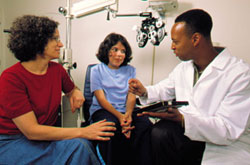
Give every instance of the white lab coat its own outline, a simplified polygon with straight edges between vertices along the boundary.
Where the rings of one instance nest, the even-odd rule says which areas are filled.
[[[203,165],[250,165],[250,82],[250,70],[249,65],[238,59],[230,55],[228,49],[224,49],[207,67],[197,82],[193,87],[194,74],[194,70],[192,61],[182,62],[175,68],[168,78],[153,86],[146,87],[148,92],[148,100],[141,100],[143,104],[161,100],[169,100],[174,98],[178,101],[188,101],[190,105],[179,109],[184,116],[185,122],[185,135],[194,140],[207,142],[202,162]]]

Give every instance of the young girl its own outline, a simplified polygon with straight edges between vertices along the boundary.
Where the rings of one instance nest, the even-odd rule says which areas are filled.
[[[135,106],[136,98],[134,94],[128,92],[129,83],[128,82],[130,78],[135,78],[136,73],[135,68],[128,64],[132,58],[132,51],[130,46],[126,39],[121,34],[110,33],[100,45],[97,55],[97,58],[102,62],[91,69],[91,92],[94,92],[93,102],[90,108],[90,114],[93,122],[99,121],[105,119],[116,123],[116,129],[115,136],[108,142],[101,142],[98,144],[101,156],[106,163],[115,165],[118,164],[151,164],[150,147],[150,137],[149,132],[152,124],[147,117],[137,117],[133,112]]]

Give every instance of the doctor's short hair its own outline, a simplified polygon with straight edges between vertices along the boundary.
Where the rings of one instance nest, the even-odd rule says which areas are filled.
[[[99,61],[100,61],[108,65],[109,61],[109,52],[113,46],[117,44],[119,41],[124,46],[126,50],[125,51],[125,55],[126,55],[124,60],[121,66],[125,66],[126,65],[131,61],[132,57],[132,50],[130,45],[125,37],[120,34],[114,33],[109,33],[111,34],[107,35],[100,45],[98,51],[96,55]]]
[[[24,61],[28,61],[36,59],[38,53],[39,54],[43,54],[45,48],[48,42],[53,36],[57,28],[59,23],[47,17],[43,16],[28,15],[24,15],[24,16],[19,17],[12,23],[12,27],[10,29],[10,34],[8,42],[8,46],[9,48],[18,60],[22,62]]]
[[[211,37],[211,31],[213,24],[211,16],[205,11],[201,9],[192,9],[185,12],[180,15],[175,19],[175,23],[181,22],[185,22],[185,26],[187,30],[188,34],[188,35],[192,36],[193,34],[197,32],[203,35],[205,38],[210,39]]]

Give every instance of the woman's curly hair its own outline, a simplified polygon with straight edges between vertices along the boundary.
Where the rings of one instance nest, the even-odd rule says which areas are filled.
[[[52,38],[57,28],[59,23],[55,21],[43,16],[25,15],[23,16],[18,18],[14,21],[10,30],[10,37],[8,41],[8,46],[9,48],[14,54],[17,59],[22,62],[36,59],[37,54],[43,54],[45,48],[48,42],[48,40]]]
[[[109,52],[111,48],[119,42],[124,46],[126,50],[125,53],[126,55],[124,60],[121,66],[125,66],[126,65],[131,61],[132,57],[132,50],[126,38],[119,34],[114,33],[110,33],[104,40],[100,45],[98,51],[98,53],[96,55],[99,60],[107,65],[108,65],[109,61]]]

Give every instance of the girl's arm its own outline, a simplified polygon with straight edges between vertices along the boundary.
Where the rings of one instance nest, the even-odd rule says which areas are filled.
[[[99,104],[105,109],[111,113],[119,119],[119,121],[123,118],[123,114],[115,109],[112,105],[106,98],[103,90],[99,89],[101,90],[98,90],[94,91],[94,95],[95,95],[97,99]]]

